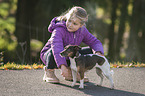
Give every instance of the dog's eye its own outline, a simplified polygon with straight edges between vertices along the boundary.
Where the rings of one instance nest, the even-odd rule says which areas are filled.
[[[66,49],[67,49],[67,47],[63,48]]]

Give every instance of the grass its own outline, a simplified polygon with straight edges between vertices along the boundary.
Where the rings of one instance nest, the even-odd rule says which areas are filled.
[[[8,62],[8,63],[0,66],[0,70],[19,70],[30,69],[28,70],[35,69],[41,69],[45,66],[42,64],[37,64],[35,63],[31,65],[23,65],[19,64],[11,63]]]
[[[110,67],[113,68],[125,68],[138,67],[145,67],[145,64],[143,63],[136,62],[138,63],[134,62],[128,62],[124,63],[118,62],[114,62],[116,63],[110,63]]]
[[[45,66],[42,64],[37,64],[35,63],[31,65],[24,65],[12,63],[10,63],[9,62],[5,64],[0,66],[0,70],[20,70],[29,69],[27,70],[36,69],[41,69]],[[135,67],[133,68],[140,67],[144,67],[145,69],[145,64],[143,63],[136,62],[138,63],[132,62],[123,63],[119,62],[113,62],[115,63],[110,63],[110,67],[113,68],[128,68]]]

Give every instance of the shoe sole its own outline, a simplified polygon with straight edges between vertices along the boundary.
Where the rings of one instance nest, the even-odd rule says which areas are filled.
[[[42,80],[48,83],[59,84],[61,82],[56,81],[55,83],[54,81]]]

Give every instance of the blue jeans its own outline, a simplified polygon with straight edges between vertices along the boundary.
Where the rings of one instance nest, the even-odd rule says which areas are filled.
[[[47,69],[58,69],[58,68],[54,59],[54,57],[52,51],[53,50],[49,50],[47,53],[48,55],[47,56],[47,60],[48,58],[46,65]],[[81,51],[80,49],[79,52],[81,55],[89,54],[93,54],[92,49],[88,47],[82,47]],[[70,65],[70,60],[66,60],[68,65],[69,67]]]

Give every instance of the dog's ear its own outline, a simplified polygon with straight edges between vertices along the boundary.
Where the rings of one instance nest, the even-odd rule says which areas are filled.
[[[81,47],[80,47],[76,45],[73,47],[77,50],[81,50]]]

